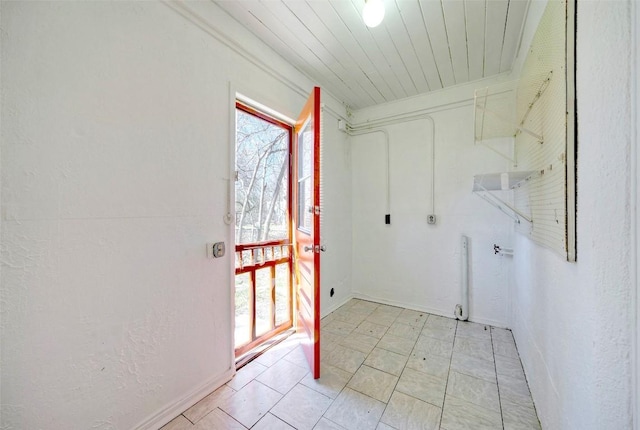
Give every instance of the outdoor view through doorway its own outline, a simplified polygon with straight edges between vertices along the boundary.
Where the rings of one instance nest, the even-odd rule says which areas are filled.
[[[295,324],[297,332],[303,335],[301,343],[314,378],[320,378],[320,253],[326,250],[321,244],[321,198],[320,179],[321,117],[320,88],[315,86],[294,125],[283,122],[240,102],[236,102],[235,213],[235,335],[235,355],[240,357],[265,341]]]
[[[236,214],[235,235],[235,346],[236,356],[240,356],[266,340],[292,326],[291,238],[290,221],[290,158],[292,129],[290,125],[270,117],[250,107],[238,102],[236,106],[236,155],[235,210]]]

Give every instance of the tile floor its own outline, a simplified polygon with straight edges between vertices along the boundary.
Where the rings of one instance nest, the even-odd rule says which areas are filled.
[[[321,379],[312,379],[297,337],[292,336],[240,370],[233,379],[170,422],[161,430],[262,429],[434,429],[448,430],[469,429],[502,429],[506,430],[541,429],[511,331],[405,309],[354,299],[322,320],[321,357]]]

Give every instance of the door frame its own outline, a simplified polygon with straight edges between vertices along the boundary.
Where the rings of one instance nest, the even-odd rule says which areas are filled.
[[[233,371],[232,376],[236,371],[235,340],[235,250],[235,220],[236,216],[235,207],[235,182],[236,134],[236,103],[239,101],[262,112],[267,115],[292,127],[292,133],[296,121],[256,100],[263,98],[253,96],[254,92],[232,81],[228,82],[228,150],[226,178],[222,177],[227,183],[227,206],[223,216],[223,221],[228,227],[227,233],[230,251],[228,261],[227,299],[229,304],[229,318],[230,324],[227,342],[229,354],[228,359],[228,367]],[[295,300],[295,288],[292,287],[292,295],[291,300]],[[277,100],[271,100],[273,107],[278,105]],[[292,317],[292,324],[295,324],[295,308]],[[289,211],[291,211],[291,189],[289,189],[290,197],[290,204]],[[290,267],[290,277],[294,268]],[[290,222],[290,238],[292,235]]]
[[[265,253],[267,248],[271,248],[273,253],[276,248],[280,248],[283,256],[285,249],[289,249],[287,255],[276,260],[272,259],[258,264],[259,268],[255,268],[255,264],[245,267],[235,268],[235,276],[246,273],[250,273],[251,287],[254,293],[257,287],[255,283],[257,270],[271,268],[273,277],[276,266],[284,264],[288,262],[289,276],[289,321],[275,326],[276,317],[274,313],[273,329],[254,337],[256,322],[256,303],[255,294],[251,295],[252,301],[250,307],[252,324],[251,341],[237,348],[234,340],[234,353],[237,360],[246,353],[258,347],[265,342],[294,326],[294,305],[293,287],[292,244],[292,183],[291,179],[292,169],[291,156],[294,134],[294,126],[286,122],[265,113],[263,109],[256,107],[244,100],[236,99],[234,113],[236,117],[239,110],[285,130],[289,131],[287,154],[288,160],[287,207],[286,212],[289,220],[286,239],[277,239],[241,244],[234,243],[234,253],[239,248],[243,250],[250,250],[260,246]],[[237,137],[234,131],[234,151]]]

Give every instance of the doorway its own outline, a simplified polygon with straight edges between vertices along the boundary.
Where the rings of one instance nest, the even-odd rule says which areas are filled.
[[[235,229],[235,323],[234,342],[235,354],[237,358],[278,334],[292,327],[293,320],[291,238],[291,188],[290,184],[291,168],[290,158],[292,139],[292,126],[238,101],[236,107],[235,207],[236,218]]]
[[[253,355],[256,348],[276,335],[294,326],[301,337],[301,344],[314,378],[320,377],[320,253],[326,250],[320,242],[321,212],[320,168],[321,156],[321,93],[319,87],[314,87],[296,121],[289,124],[236,100],[235,179],[235,275],[234,290],[235,312],[234,343],[236,363],[251,360],[242,354]]]

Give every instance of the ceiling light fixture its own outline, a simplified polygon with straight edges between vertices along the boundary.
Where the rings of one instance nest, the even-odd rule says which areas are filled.
[[[365,0],[365,3],[362,14],[363,20],[367,26],[372,28],[378,26],[382,21],[384,17],[385,11],[384,6],[382,0]]]

